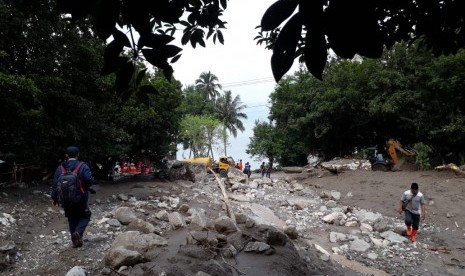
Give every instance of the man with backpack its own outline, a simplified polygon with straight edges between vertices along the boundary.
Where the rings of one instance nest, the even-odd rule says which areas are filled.
[[[411,184],[411,189],[404,192],[401,198],[398,212],[401,214],[404,212],[404,220],[407,228],[406,232],[412,242],[416,242],[416,235],[419,228],[420,219],[425,220],[426,216],[426,201],[424,196],[419,190],[419,186],[416,182]]]
[[[54,175],[51,193],[54,206],[62,206],[68,221],[73,248],[82,247],[82,237],[91,217],[91,212],[88,205],[89,192],[96,193],[88,187],[94,184],[94,179],[88,165],[78,160],[79,154],[79,149],[75,146],[66,147],[66,159],[57,169]]]

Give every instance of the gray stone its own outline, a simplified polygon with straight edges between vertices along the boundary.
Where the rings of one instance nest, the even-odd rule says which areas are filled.
[[[255,252],[259,253],[264,252],[271,248],[270,245],[267,244],[262,242],[249,242],[246,246],[244,250],[246,252]]]
[[[239,224],[245,224],[247,222],[247,218],[248,218],[246,214],[242,212],[237,212],[239,213],[235,213],[236,223]]]
[[[169,214],[166,210],[162,210],[160,211],[154,216],[158,219],[163,221],[167,221],[168,223],[169,219]]]
[[[390,231],[386,231],[380,234],[380,236],[389,241],[395,243],[403,243],[407,241],[408,241],[408,239],[394,232],[389,230]]]
[[[87,274],[84,268],[80,266],[74,266],[72,269],[67,272],[65,276],[86,276]]]
[[[236,225],[234,223],[230,218],[226,216],[224,216],[217,218],[215,221],[215,226],[214,226],[217,231],[221,233],[226,233],[226,234],[235,232],[238,230]]]
[[[122,201],[127,201],[129,199],[127,195],[123,194],[118,194],[117,198]]]
[[[121,225],[120,221],[116,219],[109,219],[107,222],[108,225],[115,227],[120,227]]]
[[[133,220],[137,219],[137,217],[133,210],[131,208],[127,207],[118,207],[114,212],[116,219],[122,223],[122,224],[126,225],[133,221]]]
[[[342,241],[346,241],[347,240],[347,236],[345,234],[336,232],[330,232],[330,242],[334,243]]]
[[[363,240],[359,239],[354,239],[356,240],[351,241],[349,247],[350,250],[361,252],[364,252],[370,248],[370,244],[368,243]]]
[[[290,225],[288,226],[284,226],[283,229],[284,233],[290,238],[293,239],[297,239],[299,236],[299,234],[295,226],[294,225]]]
[[[168,216],[169,223],[176,229],[179,228],[184,227],[186,226],[186,222],[184,218],[181,214],[177,212],[172,212],[174,213],[170,213]]]
[[[154,233],[155,229],[155,228],[152,224],[141,219],[136,219],[129,224],[127,230],[138,231],[145,234]]]
[[[109,266],[116,269],[122,266],[127,266],[127,265],[131,266],[136,264],[142,262],[143,259],[142,254],[136,251],[127,249],[123,247],[117,247],[108,251],[104,258],[104,261],[105,265]]]
[[[205,210],[204,210],[200,208],[199,209],[195,209],[192,213],[190,217],[191,224],[194,224],[200,226],[202,229],[207,227],[208,221]]]

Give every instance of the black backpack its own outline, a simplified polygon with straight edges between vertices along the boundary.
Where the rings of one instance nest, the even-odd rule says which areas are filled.
[[[68,169],[66,169],[62,164],[61,169],[61,174],[57,181],[57,188],[58,199],[59,203],[63,206],[67,206],[78,203],[81,199],[84,192],[81,182],[79,178],[79,172],[82,162],[80,162],[76,168],[72,171]]]

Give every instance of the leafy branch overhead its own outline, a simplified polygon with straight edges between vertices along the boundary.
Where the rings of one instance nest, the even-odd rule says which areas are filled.
[[[305,63],[309,71],[318,79],[322,79],[329,49],[333,50],[335,54],[342,58],[352,59],[356,54],[370,58],[380,58],[384,49],[390,49],[396,42],[405,41],[421,40],[420,46],[424,46],[433,52],[435,56],[454,54],[461,48],[465,48],[465,1],[455,0],[355,0],[351,1],[343,0],[278,0],[268,8],[261,20],[261,30],[256,38],[258,44],[265,44],[267,49],[273,49],[273,54],[271,60],[272,69],[275,80],[279,81],[282,77],[291,67],[295,58],[299,57],[301,61]]]
[[[182,49],[170,43],[174,40],[176,31],[183,29],[181,43],[185,46],[188,42],[195,48],[197,44],[205,47],[205,40],[213,36],[213,42],[218,41],[223,44],[224,40],[221,30],[225,28],[226,23],[220,19],[227,6],[227,0],[158,0],[154,1],[132,0],[85,0],[79,1],[57,0],[57,6],[59,13],[70,14],[73,21],[90,19],[94,33],[104,41],[113,40],[107,45],[104,56],[104,65],[102,71],[103,75],[116,73],[115,91],[124,98],[130,89],[131,84],[135,84],[140,77],[135,74],[135,66],[136,61],[144,60],[162,70],[168,80],[172,77],[173,69],[170,63],[174,63],[180,58]],[[125,49],[130,49],[130,58],[125,53]],[[135,41],[136,36],[132,31],[137,31],[139,39]],[[146,73],[142,71],[142,77]],[[127,33],[122,32],[127,29]]]

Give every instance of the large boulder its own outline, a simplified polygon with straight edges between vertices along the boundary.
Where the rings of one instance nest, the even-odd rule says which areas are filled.
[[[192,182],[202,182],[207,176],[207,170],[205,164],[196,163],[192,163],[184,161],[177,161],[173,162],[169,171],[169,178],[171,181],[180,180],[188,180]]]
[[[228,178],[231,183],[235,183],[233,182],[240,183],[246,183],[247,179],[247,175],[245,174],[240,170],[236,168],[232,167],[230,167],[228,173]]]
[[[156,247],[165,246],[168,244],[165,238],[152,233],[148,234],[143,234],[138,231],[128,231],[122,233],[117,236],[104,258],[105,265],[115,268],[118,268],[124,265],[129,266],[134,265],[141,262],[145,259],[143,254]]]
[[[113,211],[115,218],[122,224],[127,225],[131,223],[133,221],[137,219],[137,217],[134,211],[129,207],[119,207]]]

